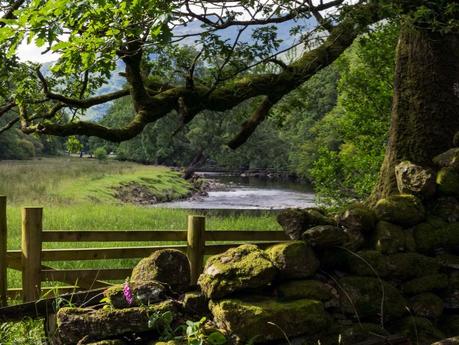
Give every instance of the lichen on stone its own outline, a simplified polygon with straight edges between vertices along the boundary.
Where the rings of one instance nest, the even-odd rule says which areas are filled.
[[[412,226],[422,222],[425,218],[425,210],[421,201],[413,195],[404,194],[402,195],[393,195],[378,201],[375,207],[375,212],[378,219],[381,220],[405,226]]]

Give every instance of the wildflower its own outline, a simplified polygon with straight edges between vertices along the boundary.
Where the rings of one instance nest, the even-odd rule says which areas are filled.
[[[124,297],[128,304],[130,305],[132,304],[134,299],[133,296],[128,280],[124,283],[123,290]]]

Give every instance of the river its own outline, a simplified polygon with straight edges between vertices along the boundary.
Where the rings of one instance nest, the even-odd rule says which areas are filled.
[[[223,187],[209,192],[207,197],[196,197],[190,200],[178,201],[159,204],[160,207],[195,209],[280,209],[294,207],[311,207],[315,206],[314,199],[314,194],[311,186],[283,180],[277,180],[255,177],[251,177],[231,176],[219,173],[200,173],[199,175],[204,178],[214,180]]]

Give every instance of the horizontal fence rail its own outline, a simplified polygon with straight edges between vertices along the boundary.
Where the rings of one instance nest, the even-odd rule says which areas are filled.
[[[43,208],[22,208],[22,231],[21,250],[7,250],[6,197],[0,197],[0,304],[5,307],[7,296],[17,296],[21,294],[25,302],[39,299],[42,293],[50,292],[57,288],[40,287],[43,281],[59,281],[68,285],[59,287],[59,291],[69,291],[77,289],[91,289],[105,287],[111,285],[106,281],[115,280],[122,280],[130,276],[133,267],[92,269],[57,269],[50,267],[48,263],[59,261],[127,259],[136,259],[146,257],[156,251],[163,249],[176,249],[186,254],[190,262],[192,283],[196,283],[199,275],[202,271],[206,256],[217,254],[243,243],[252,243],[264,248],[289,239],[283,231],[265,231],[243,230],[234,231],[206,230],[205,216],[189,216],[187,230],[101,230],[89,231],[43,230]],[[50,242],[60,243],[71,242],[155,242],[174,242],[174,244],[93,248],[43,249],[43,243]],[[7,289],[7,280],[6,267],[22,271],[22,289]]]

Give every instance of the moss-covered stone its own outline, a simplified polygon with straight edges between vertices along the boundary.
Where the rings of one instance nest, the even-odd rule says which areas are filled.
[[[279,270],[279,279],[297,279],[306,278],[314,275],[319,267],[319,263],[311,247],[303,241],[292,241],[294,242],[289,242],[277,244],[267,249],[266,251],[270,259]]]
[[[459,169],[455,168],[447,167],[448,168],[443,168],[438,172],[436,180],[438,187],[439,191],[447,195],[459,196]]]
[[[269,285],[274,279],[278,271],[270,260],[268,254],[254,245],[246,244],[236,248],[232,248],[224,253],[209,258],[206,264],[203,272],[200,276],[198,282],[203,292],[208,298],[215,299],[224,297],[234,292],[249,289],[253,289]]]
[[[287,282],[281,284],[276,287],[276,292],[280,299],[285,300],[308,299],[318,300],[323,301],[328,301],[334,298],[332,291],[332,287],[326,284],[316,280],[295,280]]]
[[[399,253],[391,255],[383,255],[377,251],[362,251],[352,255],[348,255],[347,260],[347,267],[348,271],[354,274],[364,276],[375,276],[375,270],[380,277],[386,278],[388,277],[406,280],[438,273],[441,266],[439,262],[433,258],[416,253]]]
[[[336,226],[328,225],[319,225],[321,226],[316,226],[305,231],[302,235],[302,239],[306,241],[315,248],[321,249],[325,249],[337,246],[343,246],[349,241],[349,237],[347,233],[340,228]]]
[[[429,345],[436,341],[445,338],[444,334],[429,320],[425,318],[409,316],[394,323],[394,326],[389,330],[392,332],[398,334],[403,335],[410,338],[413,344],[425,345]]]
[[[385,221],[381,221],[377,223],[375,237],[375,248],[379,251],[384,254],[392,254],[404,251],[406,247],[407,237],[402,227]]]
[[[401,288],[403,293],[408,295],[421,294],[419,293],[434,291],[444,289],[448,286],[448,276],[445,274],[433,274],[435,275],[430,275],[414,279],[404,283]]]
[[[285,337],[282,331],[286,333],[289,338],[305,334],[309,335],[318,334],[326,329],[329,324],[329,317],[325,311],[322,302],[308,299],[280,302],[271,298],[251,297],[247,297],[243,299],[227,299],[217,302],[212,302],[210,306],[215,321],[219,327],[229,332],[238,336],[243,343],[255,337],[255,343],[262,343],[282,339]]]
[[[403,161],[395,167],[395,175],[399,192],[403,194],[412,194],[424,198],[428,198],[435,194],[436,187],[435,180],[435,173],[429,168],[425,168],[407,161]]]
[[[373,210],[361,204],[354,204],[343,212],[338,216],[338,224],[352,231],[356,231],[364,233],[370,233],[374,229],[376,221],[376,216]]]
[[[450,223],[445,226],[440,228],[436,228],[427,223],[421,223],[414,228],[414,238],[416,243],[416,247],[418,251],[425,253],[431,253],[435,252],[435,249],[442,248],[446,249],[453,248],[459,246],[459,223]]]
[[[436,295],[432,293],[422,293],[411,298],[409,302],[409,306],[412,311],[414,315],[431,319],[435,319],[442,315],[444,307],[444,304],[441,298]]]
[[[381,308],[382,300],[384,297],[383,310],[384,319],[391,318],[398,318],[406,313],[406,309],[407,303],[398,290],[392,285],[376,278],[366,277],[349,276],[339,279],[341,291],[339,291],[340,295],[340,301],[341,307],[344,313],[354,316],[358,315],[362,319],[367,318],[377,320],[381,317]]]
[[[172,301],[167,301],[151,305],[147,307],[141,307],[121,309],[103,309],[95,310],[88,308],[61,308],[57,313],[57,330],[53,340],[53,344],[60,345],[75,345],[85,336],[94,341],[121,336],[121,335],[142,332],[150,330],[149,321],[150,316],[154,313],[161,313],[170,312],[175,315],[179,309],[179,305]]]
[[[433,204],[430,209],[432,214],[440,218],[445,222],[451,223],[455,222],[459,222],[459,201],[455,197],[449,196],[447,197],[442,197],[437,199]],[[440,224],[436,227],[440,227],[447,224]]]
[[[379,200],[376,205],[375,208],[376,217],[381,220],[405,226],[412,226],[422,222],[425,218],[425,211],[424,207],[419,199],[412,195],[392,195],[387,198]]]
[[[127,302],[123,292],[124,284],[115,285],[104,291],[104,297],[109,298],[110,300],[110,304],[115,308],[125,308],[156,303],[166,298],[167,288],[162,284],[156,281],[148,282],[135,282],[133,281],[128,284],[134,298],[132,305]]]
[[[282,227],[285,232],[291,239],[296,240],[301,239],[301,234],[307,229],[319,225],[327,225],[334,224],[333,220],[332,220],[322,213],[319,209],[313,208],[307,209],[287,209],[280,212],[277,217],[277,221]]]
[[[459,166],[459,148],[456,147],[449,150],[441,154],[440,154],[433,158],[433,161],[437,166],[442,167],[447,167],[458,168]]]
[[[207,315],[209,312],[208,305],[208,301],[203,293],[197,291],[193,292],[189,292],[184,295],[183,300],[183,304],[185,311],[191,314],[201,315],[199,316]]]
[[[153,253],[148,257],[141,260],[134,268],[131,276],[131,280],[140,282],[157,281],[168,284],[173,290],[182,291],[189,287],[190,283],[190,265],[188,259],[185,254],[177,250],[171,249],[163,249]]]

